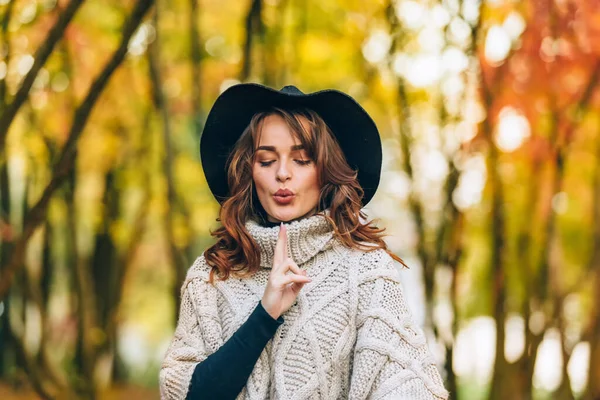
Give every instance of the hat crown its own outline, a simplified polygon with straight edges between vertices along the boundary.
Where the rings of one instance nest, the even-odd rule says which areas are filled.
[[[291,85],[286,85],[288,86],[285,86],[279,91],[286,94],[297,95],[301,95],[305,94],[301,91],[295,86]]]

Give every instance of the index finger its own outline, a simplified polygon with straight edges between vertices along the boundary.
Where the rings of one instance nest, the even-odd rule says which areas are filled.
[[[275,265],[281,264],[287,257],[287,231],[285,225],[281,223],[274,253],[274,258],[273,260]]]

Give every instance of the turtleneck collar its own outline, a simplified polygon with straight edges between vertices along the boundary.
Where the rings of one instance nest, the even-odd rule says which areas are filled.
[[[314,257],[317,253],[325,248],[333,236],[333,229],[331,225],[324,216],[323,213],[328,213],[328,209],[325,212],[313,215],[309,217],[294,221],[290,223],[284,223],[287,229],[288,241],[288,254],[294,260],[296,264],[300,265]],[[248,220],[246,223],[246,228],[252,237],[253,237],[260,247],[261,259],[260,265],[264,268],[272,268],[273,258],[275,248],[279,232],[279,225],[273,226],[264,226],[254,220]]]

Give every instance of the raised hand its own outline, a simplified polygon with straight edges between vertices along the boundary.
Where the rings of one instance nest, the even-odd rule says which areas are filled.
[[[300,291],[305,284],[312,280],[306,276],[306,271],[301,270],[294,261],[289,256],[287,252],[287,233],[285,225],[281,224],[274,254],[273,265],[262,300],[261,301],[264,308],[275,320],[293,305]]]

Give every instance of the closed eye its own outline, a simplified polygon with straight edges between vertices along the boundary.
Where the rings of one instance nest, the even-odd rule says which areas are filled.
[[[294,160],[298,165],[305,166],[310,164],[311,162],[311,160],[307,160],[298,159]],[[270,161],[259,161],[260,166],[263,167],[267,167],[276,161],[272,160]]]
[[[297,164],[302,165],[307,165],[311,163],[311,160],[294,160]]]

